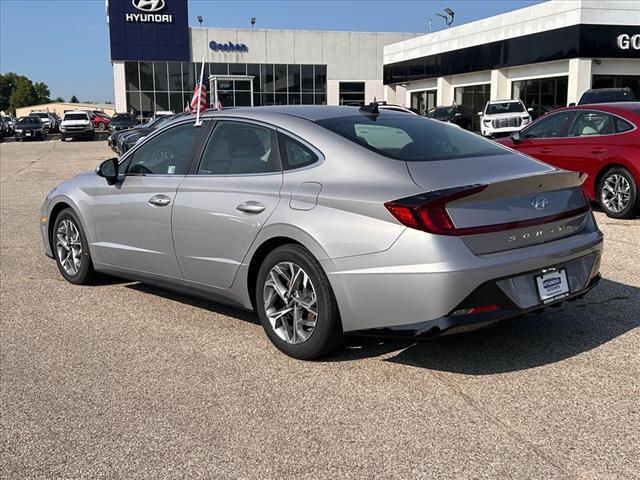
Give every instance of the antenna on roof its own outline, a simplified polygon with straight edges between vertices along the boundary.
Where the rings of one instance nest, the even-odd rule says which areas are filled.
[[[379,105],[376,99],[374,97],[374,101],[372,102],[368,105],[363,105],[363,106],[358,109],[364,113],[365,113],[376,116],[379,114]]]

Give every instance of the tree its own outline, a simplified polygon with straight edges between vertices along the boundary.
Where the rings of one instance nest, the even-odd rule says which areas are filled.
[[[66,101],[63,98],[58,96],[58,97],[55,98],[51,100],[54,103],[63,103]]]
[[[75,95],[73,95],[70,100],[70,103],[79,103],[79,101]]]
[[[49,87],[45,84],[41,82],[35,82],[34,87],[37,97],[37,103],[42,104],[50,102],[50,92]]]
[[[11,93],[9,101],[11,109],[14,111],[18,108],[37,104],[38,100],[37,94],[32,82],[27,77],[19,76],[16,82],[15,87]]]

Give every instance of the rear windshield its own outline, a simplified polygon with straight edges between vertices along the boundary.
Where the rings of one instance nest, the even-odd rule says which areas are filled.
[[[428,112],[428,117],[433,118],[446,118],[452,115],[453,113],[453,107],[438,107]]]
[[[633,95],[630,92],[622,90],[610,90],[612,91],[586,92],[581,98],[579,104],[607,103],[612,102],[634,101]]]
[[[87,114],[77,113],[70,113],[72,114],[67,114],[64,116],[64,120],[85,120],[89,119]]]
[[[368,149],[393,159],[414,162],[461,158],[477,156],[500,155],[508,154],[509,151],[488,140],[450,124],[417,116],[381,113],[380,115],[363,115],[330,118],[316,121],[318,124]]]
[[[122,121],[131,121],[132,119],[132,117],[130,115],[126,114],[116,114],[112,119],[113,121],[117,120]]]
[[[502,103],[490,104],[487,107],[486,113],[490,115],[496,114],[513,113],[519,113],[525,111],[524,106],[519,102],[510,102],[506,103]]]
[[[33,116],[37,116],[41,118],[48,118],[48,114],[43,112],[38,112],[40,113],[32,113],[29,115]]]

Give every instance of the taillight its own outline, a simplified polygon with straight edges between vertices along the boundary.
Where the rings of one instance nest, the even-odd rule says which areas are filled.
[[[438,191],[385,203],[385,207],[399,222],[408,227],[426,231],[430,233],[445,235],[460,235],[460,230],[455,227],[446,209],[446,204],[455,200],[473,195],[484,190],[488,185],[470,185],[472,186],[457,187]]]

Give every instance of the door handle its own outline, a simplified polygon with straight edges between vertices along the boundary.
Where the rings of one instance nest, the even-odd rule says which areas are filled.
[[[266,209],[266,205],[255,201],[249,201],[239,204],[236,208],[236,210],[246,213],[253,214],[258,214],[262,212]]]
[[[539,151],[539,153],[547,154],[552,152],[552,149],[550,148],[541,148]]]
[[[171,203],[171,199],[165,195],[160,194],[152,197],[148,200],[148,203],[155,206],[159,206],[160,207],[169,205]]]
[[[591,149],[591,153],[596,154],[606,153],[607,150],[602,148],[597,148],[592,150]]]

